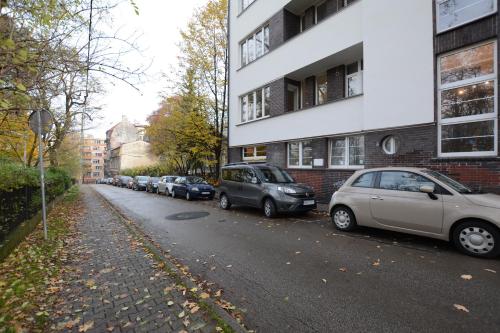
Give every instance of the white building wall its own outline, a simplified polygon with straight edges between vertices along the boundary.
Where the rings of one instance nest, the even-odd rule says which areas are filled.
[[[361,0],[292,39],[246,67],[240,69],[239,42],[255,29],[259,27],[289,2],[281,0],[258,0],[238,18],[238,0],[231,0],[230,41],[230,109],[229,134],[230,146],[240,146],[252,144],[348,133],[374,129],[434,122],[433,62],[432,0]],[[339,52],[361,42],[363,46],[365,68],[364,75],[364,96],[355,98],[259,121],[249,124],[240,125],[240,115],[239,96],[245,93],[319,60]]]

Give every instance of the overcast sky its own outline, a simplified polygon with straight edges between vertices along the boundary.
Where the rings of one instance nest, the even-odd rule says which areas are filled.
[[[143,55],[136,54],[127,57],[126,62],[131,68],[139,63],[152,64],[148,71],[145,83],[139,86],[140,93],[123,83],[117,82],[113,85],[107,81],[105,85],[106,93],[98,102],[103,106],[101,113],[104,119],[100,120],[95,120],[92,124],[93,129],[89,130],[88,134],[104,138],[106,130],[121,120],[122,115],[126,115],[130,120],[144,123],[147,116],[158,107],[160,101],[159,92],[165,89],[167,83],[160,78],[162,72],[167,73],[171,72],[171,68],[177,64],[178,49],[177,45],[180,39],[179,31],[185,27],[194,9],[204,4],[207,0],[183,0],[179,1],[155,0],[136,0],[140,12],[139,16],[135,15],[128,1],[125,2],[113,11],[113,29],[120,29],[121,33],[126,35],[135,31],[142,36],[138,41],[140,48],[144,50]]]

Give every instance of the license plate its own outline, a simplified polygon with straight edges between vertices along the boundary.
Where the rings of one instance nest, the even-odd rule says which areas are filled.
[[[209,192],[202,192],[202,195],[208,195],[211,193]]]
[[[304,200],[303,205],[307,206],[310,205],[314,205],[315,203],[315,201],[313,200]]]

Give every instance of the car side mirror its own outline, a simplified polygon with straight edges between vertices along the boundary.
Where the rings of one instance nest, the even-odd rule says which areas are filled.
[[[435,187],[434,186],[428,185],[422,185],[424,186],[420,186],[419,190],[421,191],[419,192],[428,193],[426,194],[433,193],[435,189]]]
[[[259,184],[259,181],[257,177],[252,177],[251,182],[253,184]]]

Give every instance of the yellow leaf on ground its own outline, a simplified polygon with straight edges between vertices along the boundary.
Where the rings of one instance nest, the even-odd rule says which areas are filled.
[[[202,299],[206,299],[210,297],[211,296],[207,293],[204,293],[200,294],[200,296]]]
[[[465,275],[461,275],[461,278],[465,280],[470,280],[472,279],[472,275],[467,275],[463,274]]]
[[[94,324],[94,322],[92,321],[90,321],[88,322],[83,325],[79,327],[79,331],[77,332],[86,332],[91,329],[93,328]]]

